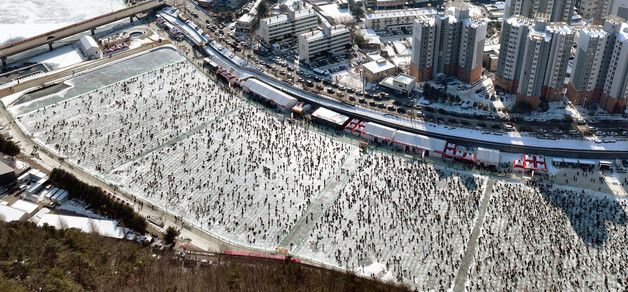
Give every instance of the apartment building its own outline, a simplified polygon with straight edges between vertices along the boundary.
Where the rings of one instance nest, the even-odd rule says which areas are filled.
[[[315,29],[318,25],[318,17],[316,13],[313,9],[303,9],[299,10],[291,10],[286,14],[279,15],[262,19],[259,24],[259,29],[258,34],[267,45],[274,41],[293,38],[302,33]]]
[[[626,107],[626,73],[628,69],[628,55],[626,55],[626,36],[628,32],[628,24],[615,17],[609,17],[602,25],[590,25],[581,29],[578,36],[577,51],[574,61],[573,74],[567,89],[567,95],[574,104],[588,106],[598,104],[607,111],[613,113],[622,113]]]
[[[458,18],[451,14],[439,14],[435,16],[436,28],[433,63],[433,69],[432,76],[435,76],[440,73],[451,75],[457,74],[457,68],[458,56],[460,48],[460,35],[462,27]],[[415,53],[420,54],[420,52],[415,51]]]
[[[533,23],[531,19],[519,15],[515,15],[505,20],[502,26],[502,33],[500,37],[500,47],[496,72],[496,76],[494,81],[494,85],[510,92],[516,92],[520,78],[522,62],[527,36]]]
[[[562,22],[548,23],[546,19],[538,18],[533,21],[521,16],[513,16],[504,22],[501,39],[499,60],[496,75],[495,85],[517,95],[517,104],[527,104],[535,108],[540,104],[542,100],[551,101],[559,100],[564,95],[566,73],[571,47],[573,43],[574,34],[567,24]]]
[[[436,43],[436,18],[433,16],[422,15],[416,19],[413,29],[413,43],[412,47],[413,51],[411,59],[410,70],[410,75],[420,82],[427,81],[432,79],[432,71],[435,45]]]
[[[460,35],[459,50],[457,66],[457,75],[460,80],[469,83],[473,83],[479,80],[482,76],[482,58],[487,30],[487,23],[485,20],[474,18],[467,18],[462,21],[462,27]]]
[[[628,97],[628,24],[622,23],[616,33],[615,41],[612,44],[612,52],[606,73],[606,79],[604,83],[602,100],[600,102],[600,106],[610,113],[623,113],[626,109]]]
[[[432,8],[416,8],[412,9],[392,10],[377,11],[366,14],[365,21],[366,28],[376,31],[398,31],[404,29],[411,30],[415,19],[420,16],[429,15],[431,16],[436,15],[437,11]]]
[[[628,0],[580,0],[578,4],[578,12],[583,18],[596,20],[597,23],[601,23],[606,17],[610,15],[617,16],[625,20],[628,19]]]
[[[471,83],[480,79],[482,75],[482,56],[486,34],[487,25],[486,20],[470,17],[469,8],[458,5],[447,9],[444,14],[440,14],[418,18],[413,29],[413,51],[410,68],[410,73],[418,81],[425,81],[435,78],[438,74],[457,75],[460,80]]]
[[[322,29],[318,29],[298,35],[298,43],[299,59],[303,61],[309,62],[311,58],[325,54],[339,55],[347,52],[351,46],[351,35],[349,30],[344,26],[333,26],[333,27]]]
[[[577,44],[577,50],[574,62],[573,70],[571,79],[567,88],[567,95],[573,104],[580,105],[590,105],[598,102],[602,94],[602,87],[598,85],[598,79],[605,79],[605,72],[601,71],[604,63],[608,33],[599,25],[590,25],[580,29]]]
[[[540,14],[546,15],[549,21],[554,22],[569,22],[574,12],[574,0],[505,0],[504,19],[515,15],[519,15],[530,18],[533,18]]]

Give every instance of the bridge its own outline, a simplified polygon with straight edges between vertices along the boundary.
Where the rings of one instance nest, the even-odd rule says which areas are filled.
[[[42,34],[21,40],[13,43],[0,46],[0,58],[2,61],[2,66],[6,66],[6,58],[12,55],[47,44],[52,50],[52,44],[56,41],[85,31],[92,30],[100,26],[108,24],[128,17],[132,18],[136,14],[151,10],[165,5],[164,0],[149,0],[117,11],[102,15],[64,27]]]

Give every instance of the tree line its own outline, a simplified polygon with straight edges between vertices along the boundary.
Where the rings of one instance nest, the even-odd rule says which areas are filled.
[[[116,201],[101,188],[96,186],[90,185],[80,180],[75,176],[62,169],[54,168],[50,175],[50,180],[59,187],[64,189],[69,192],[70,197],[79,199],[85,202],[96,211],[101,214],[115,219],[121,222],[125,228],[129,228],[141,233],[145,233],[147,224],[146,219],[134,212],[131,206]]]
[[[0,152],[10,156],[15,156],[19,154],[20,153],[20,149],[18,145],[14,142],[5,138],[3,135],[0,135]]]

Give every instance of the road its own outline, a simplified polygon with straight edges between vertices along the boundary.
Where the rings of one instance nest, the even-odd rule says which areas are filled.
[[[598,143],[587,140],[552,140],[526,137],[486,134],[479,130],[449,127],[424,122],[391,115],[361,107],[343,103],[329,97],[317,95],[267,75],[250,65],[244,66],[235,63],[211,45],[203,46],[204,52],[241,79],[254,77],[299,99],[318,106],[323,106],[351,117],[367,121],[373,121],[394,128],[445,140],[466,146],[496,148],[502,151],[517,153],[527,153],[579,158],[593,158],[604,159],[628,157],[628,141],[617,141],[613,143]],[[205,18],[189,17],[200,27],[204,27],[203,19],[207,20],[210,17],[203,13]],[[199,38],[195,36],[189,36],[193,40]],[[196,9],[192,4],[192,9]]]
[[[136,14],[160,7],[166,4],[161,0],[151,0],[114,12],[106,14],[58,29],[19,41],[15,43],[0,46],[0,58],[5,59],[9,56],[49,43],[86,31],[132,16]]]

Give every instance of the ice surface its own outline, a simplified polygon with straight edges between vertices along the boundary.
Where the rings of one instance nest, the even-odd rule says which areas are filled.
[[[22,0],[18,1],[14,0],[0,0],[0,44],[10,41],[30,37],[107,13],[125,8],[124,0],[83,0],[79,1],[73,0]]]
[[[577,290],[584,287],[588,290],[620,291],[628,286],[628,271],[622,268],[628,261],[628,247],[625,242],[628,237],[627,217],[628,201],[603,194],[569,188],[561,188],[544,185],[530,186],[501,182],[494,185],[493,194],[478,243],[478,250],[470,270],[470,282],[467,288],[473,290],[553,290],[560,291]]]
[[[456,273],[473,225],[485,179],[481,177],[462,175],[439,169],[429,164],[381,153],[369,154],[350,182],[344,189],[336,202],[315,225],[307,240],[298,248],[297,253],[306,257],[348,268],[367,275],[374,262],[382,263],[397,281],[406,283],[421,290],[426,290],[449,287]]]

